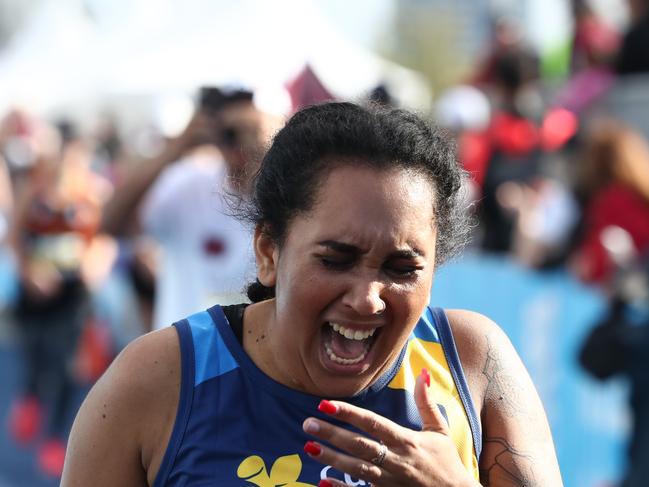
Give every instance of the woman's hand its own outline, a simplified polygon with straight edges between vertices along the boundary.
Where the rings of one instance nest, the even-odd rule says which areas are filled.
[[[425,368],[417,379],[415,387],[415,399],[423,424],[421,431],[410,430],[370,411],[337,401],[322,401],[319,410],[354,426],[368,436],[341,428],[312,417],[305,420],[303,427],[304,431],[340,450],[340,452],[321,443],[309,442],[305,445],[305,451],[313,458],[357,478],[370,482],[375,487],[399,486],[452,487],[479,486],[463,465],[451,438],[446,420],[429,394],[430,377]],[[319,485],[342,486],[346,484],[334,479],[328,479]]]

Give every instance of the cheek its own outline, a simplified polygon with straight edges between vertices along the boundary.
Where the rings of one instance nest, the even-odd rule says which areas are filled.
[[[311,308],[325,308],[339,296],[344,285],[340,276],[322,271],[322,269],[314,268],[306,270],[303,284],[302,295]]]
[[[335,293],[334,289],[336,286],[333,280],[319,269],[309,265],[304,265],[282,270],[276,286],[276,304],[280,312],[285,310],[290,312],[293,316],[318,313],[332,298]]]
[[[420,317],[430,300],[430,277],[407,285],[399,286],[395,286],[392,290],[393,306],[397,309],[395,310],[403,319],[410,320],[416,320]]]

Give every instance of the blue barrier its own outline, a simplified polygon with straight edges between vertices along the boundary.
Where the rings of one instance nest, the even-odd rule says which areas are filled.
[[[626,403],[626,386],[621,380],[603,384],[593,380],[581,371],[576,359],[578,349],[591,326],[598,320],[605,308],[605,300],[594,290],[580,285],[566,271],[536,272],[524,269],[503,257],[468,254],[459,260],[441,267],[436,275],[432,295],[433,305],[449,308],[465,308],[485,314],[500,325],[508,335],[528,369],[544,403],[552,429],[564,481],[566,487],[595,487],[611,485],[619,478],[624,465],[624,450],[629,424]]]

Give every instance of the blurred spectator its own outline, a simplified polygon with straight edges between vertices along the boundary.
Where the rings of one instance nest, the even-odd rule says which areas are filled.
[[[114,117],[108,114],[103,114],[98,121],[97,125],[94,130],[95,154],[92,162],[93,170],[105,177],[115,185],[117,182],[118,174],[115,166],[117,161],[121,160],[123,153],[123,145],[118,130],[117,122]]]
[[[578,189],[578,195],[583,207],[583,222],[577,246],[572,260],[573,268],[579,277],[586,282],[601,283],[607,281],[613,274],[615,267],[610,258],[606,238],[608,227],[618,227],[628,233],[635,252],[643,256],[649,249],[649,146],[644,138],[636,131],[616,121],[607,120],[595,124],[585,143]]]
[[[620,46],[620,34],[612,27],[597,15],[590,6],[588,0],[573,0],[573,11],[575,22],[575,29],[572,50],[572,71],[579,71],[592,66],[609,65],[613,62]]]
[[[491,79],[492,84],[487,91],[492,106],[490,119],[486,128],[467,141],[461,140],[460,154],[463,158],[463,162],[478,183],[485,197],[495,196],[495,185],[499,183],[493,179],[505,162],[505,180],[511,176],[517,178],[513,173],[522,169],[525,172],[535,164],[535,158],[532,152],[536,145],[536,131],[529,108],[525,105],[521,106],[518,101],[525,101],[524,93],[528,92],[528,84],[537,78],[530,73],[529,64],[534,62],[534,58],[524,52],[508,47],[506,53],[502,53],[493,59]],[[496,207],[492,207],[492,202],[486,201],[483,208],[485,219],[494,221],[497,226],[502,226],[495,221],[500,219],[496,214]],[[487,248],[504,250],[509,247],[507,243],[494,243],[489,235],[492,230],[486,222],[488,229],[485,238]],[[469,148],[464,146],[463,142],[470,142]],[[507,235],[503,237],[508,240]]]
[[[571,242],[571,238],[580,216],[579,207],[569,187],[561,180],[543,175],[539,175],[524,183],[509,182],[502,185],[497,196],[503,208],[508,208],[515,217],[515,222],[512,238],[511,252],[517,261],[530,268],[552,268],[564,264]]]
[[[90,153],[83,143],[64,131],[57,134],[55,130],[41,124],[42,137],[34,142],[34,162],[25,174],[22,188],[17,197],[11,229],[11,240],[18,267],[18,294],[13,311],[25,353],[26,367],[26,382],[24,390],[13,406],[10,418],[10,430],[13,438],[20,444],[27,444],[38,438],[43,440],[39,448],[39,461],[43,472],[55,476],[60,476],[65,448],[64,439],[67,434],[67,414],[75,400],[75,384],[71,366],[77,349],[78,338],[91,316],[89,290],[97,286],[108,274],[113,256],[111,242],[97,234],[99,228],[101,205],[109,187],[89,170]]]
[[[523,39],[521,27],[517,22],[512,19],[504,17],[500,17],[493,21],[492,34],[491,42],[486,53],[483,61],[477,68],[475,74],[471,80],[471,84],[475,84],[479,86],[489,86],[499,84],[501,75],[499,65],[503,57],[507,57],[514,53],[519,52],[523,49],[522,45]]]
[[[563,244],[566,234],[574,223],[575,213],[564,181],[555,177],[548,179],[548,154],[558,151],[576,134],[578,124],[575,115],[564,109],[556,107],[546,111],[538,87],[538,67],[536,57],[519,45],[507,44],[507,50],[492,57],[490,93],[494,94],[492,115],[487,127],[481,131],[464,131],[459,138],[460,159],[472,176],[479,190],[479,214],[481,226],[481,247],[490,252],[515,252],[525,263],[536,266],[543,265],[548,251]],[[480,114],[484,111],[482,105],[478,105]],[[562,215],[566,218],[557,219],[555,215]]]
[[[624,75],[636,74],[649,72],[649,0],[628,0],[631,13],[631,25],[624,37],[617,61],[616,69],[619,74]]]
[[[491,118],[491,107],[489,99],[480,89],[467,85],[458,85],[443,92],[435,104],[433,112],[435,121],[453,132],[457,136],[458,150],[458,156],[466,171],[471,175],[469,191],[472,199],[478,199],[477,195],[480,195],[488,162],[491,155],[491,147],[487,133]]]
[[[14,268],[12,255],[8,248],[7,242],[10,224],[13,214],[13,192],[9,169],[2,155],[0,153],[0,318],[12,299],[15,288],[14,281]]]
[[[42,145],[51,145],[46,140],[48,136],[47,131],[42,129],[42,125],[33,120],[23,112],[19,110],[11,110],[4,116],[0,122],[0,149],[10,169],[11,173],[19,172],[29,167],[33,164],[37,152]]]
[[[8,232],[9,224],[13,208],[13,192],[9,170],[5,161],[0,153],[0,245],[4,242]]]
[[[580,362],[587,371],[600,380],[605,380],[615,376],[621,376],[627,378],[630,384],[630,396],[629,401],[633,419],[633,424],[628,449],[629,460],[621,487],[644,487],[649,477],[649,403],[649,339],[649,258],[638,260],[634,255],[619,263],[615,278],[611,285],[608,311],[602,320],[594,326],[584,343],[580,352]]]
[[[118,247],[118,258],[104,287],[95,294],[95,308],[102,319],[110,325],[112,337],[116,350],[121,350],[131,341],[152,328],[155,293],[155,273],[160,251],[157,244],[151,237],[138,235],[134,239],[129,236],[117,239]],[[93,170],[110,181],[113,187],[118,186],[129,171],[127,153],[129,148],[138,153],[149,152],[155,153],[162,137],[155,128],[149,127],[141,130],[132,142],[132,148],[121,138],[117,116],[109,112],[104,112],[99,117],[90,131],[94,144],[94,152],[92,162]]]
[[[0,317],[12,303],[15,298],[16,288],[16,268],[15,261],[9,240],[9,235],[14,209],[16,196],[21,186],[21,172],[32,163],[33,156],[30,147],[30,124],[25,114],[16,110],[11,110],[0,119]]]
[[[105,208],[103,226],[108,231],[119,236],[128,230],[129,218],[135,215],[147,233],[155,237],[162,247],[161,261],[156,272],[156,295],[154,309],[154,328],[167,326],[186,315],[204,308],[214,302],[227,303],[240,302],[244,296],[244,287],[254,268],[254,262],[251,245],[251,230],[230,215],[226,200],[229,196],[245,197],[266,143],[273,131],[279,124],[279,120],[263,113],[256,106],[251,91],[208,88],[203,90],[199,108],[181,135],[170,141],[159,156],[136,165]]]
[[[572,56],[572,74],[565,84],[558,90],[553,104],[566,108],[574,113],[581,114],[609,90],[613,86],[615,79],[613,68],[614,61],[620,45],[620,34],[607,24],[596,15],[585,0],[578,0],[574,2],[575,28]]]
[[[437,122],[459,134],[469,132],[480,132],[485,130],[488,126],[490,122],[491,109],[489,100],[483,92],[477,88],[467,85],[458,85],[443,92],[435,104],[434,111],[435,118]]]

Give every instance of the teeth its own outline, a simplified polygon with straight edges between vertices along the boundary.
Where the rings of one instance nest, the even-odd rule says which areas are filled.
[[[375,328],[370,330],[363,331],[359,330],[354,330],[344,327],[337,323],[332,322],[330,325],[334,330],[348,339],[359,340],[363,340],[373,335],[376,329]]]
[[[366,357],[369,346],[366,346],[364,351],[359,357],[352,359],[345,359],[337,356],[332,350],[329,344],[325,344],[325,349],[328,356],[331,360],[337,363],[344,365],[349,365],[359,363]]]

